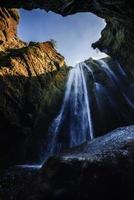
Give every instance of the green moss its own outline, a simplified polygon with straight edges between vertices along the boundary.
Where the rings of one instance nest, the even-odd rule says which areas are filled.
[[[46,111],[49,115],[53,115],[52,116],[56,114],[60,108],[63,98],[66,84],[69,70],[65,67],[64,67],[59,70],[59,71],[54,77],[51,81],[47,90],[47,92],[45,89],[44,93],[44,97],[42,101],[43,102],[42,107],[46,108],[45,109],[45,113]]]
[[[29,44],[30,48],[32,46],[38,46],[39,44],[39,42],[30,41]]]

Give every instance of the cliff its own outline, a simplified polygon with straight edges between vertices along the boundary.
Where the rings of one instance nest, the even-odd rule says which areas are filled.
[[[58,1],[52,0],[49,1],[45,0],[33,0],[27,1],[23,0],[19,1],[14,0],[9,2],[8,0],[0,1],[0,6],[11,8],[13,7],[20,8],[30,9],[37,8],[45,9],[47,11],[51,10],[64,16],[69,15],[80,12],[91,12],[102,18],[104,18],[107,24],[105,28],[102,32],[102,35],[99,41],[93,44],[93,48],[97,48],[111,56],[116,59],[122,64],[130,69],[133,74],[134,72],[133,68],[134,58],[134,50],[133,46],[134,40],[133,30],[134,30],[133,26],[134,22],[134,6],[132,1],[120,0],[113,1],[109,0],[72,0],[62,0]]]
[[[25,46],[26,44],[17,37],[17,25],[19,22],[19,14],[17,10],[18,9],[8,9],[8,10],[4,8],[0,8],[0,52],[3,51],[4,51],[10,48],[20,48]]]
[[[10,9],[0,8],[0,28],[1,26],[0,37],[1,42],[0,45],[0,136],[0,147],[1,167],[5,159],[8,164],[11,160],[13,161],[18,159],[17,155],[18,156],[21,150],[21,145],[29,138],[36,133],[37,134],[36,130],[38,130],[38,138],[41,134],[45,135],[50,122],[56,114],[59,108],[62,99],[67,72],[68,71],[65,64],[64,57],[59,54],[54,48],[53,44],[51,42],[39,43],[30,42],[28,45],[17,37],[17,25],[19,21],[19,15],[17,9]]]

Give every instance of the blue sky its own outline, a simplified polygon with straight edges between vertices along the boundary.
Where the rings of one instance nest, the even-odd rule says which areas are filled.
[[[97,59],[105,56],[105,54],[96,51],[92,49],[91,44],[99,39],[100,37],[101,30],[104,28],[105,24],[104,20],[90,13],[81,13],[65,17],[59,15],[51,12],[48,13],[43,10],[36,10],[28,11],[21,9],[20,12],[20,23],[18,29],[18,33],[20,38],[26,41],[36,41],[43,42],[51,39],[55,39],[57,41],[58,51],[66,58],[66,62],[70,65],[75,65],[75,63],[82,61],[90,57],[96,58]]]

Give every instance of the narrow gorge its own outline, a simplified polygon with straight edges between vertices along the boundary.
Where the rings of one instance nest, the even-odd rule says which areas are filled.
[[[133,4],[124,0],[120,1],[90,0],[63,0],[57,1],[53,0],[49,1],[43,0],[18,1],[14,0],[10,2],[6,0],[4,2],[0,0],[0,200],[48,200],[75,199],[79,200],[98,199],[122,199],[125,197],[129,200],[134,198],[133,186],[134,182],[134,92],[134,70],[133,65],[134,61],[133,48],[134,39],[133,32],[134,19],[133,15]],[[97,49],[106,54],[104,58],[97,59],[92,58],[90,53],[88,58],[79,62],[74,66],[70,66],[66,61],[66,58],[60,54],[56,47],[55,41],[51,39],[45,42],[26,42],[19,38],[17,34],[20,17],[19,12],[20,8],[30,10],[39,8],[48,11],[52,11],[65,17],[79,13],[90,12],[105,20],[106,24],[105,28],[101,31],[101,38],[96,42],[92,44],[92,49]]]

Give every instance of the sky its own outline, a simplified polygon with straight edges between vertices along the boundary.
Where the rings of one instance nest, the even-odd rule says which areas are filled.
[[[101,58],[106,56],[106,55],[91,48],[91,44],[97,41],[100,37],[101,32],[105,25],[105,21],[102,19],[90,13],[81,13],[65,17],[59,15],[52,12],[47,13],[43,10],[35,9],[37,10],[28,11],[21,9],[20,12],[20,23],[18,29],[18,34],[21,39],[28,42],[30,41],[41,42],[47,41],[53,39],[57,41],[57,46],[58,52],[62,54],[65,58],[68,65],[74,66],[75,64],[91,57],[97,59]]]

